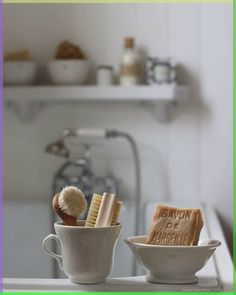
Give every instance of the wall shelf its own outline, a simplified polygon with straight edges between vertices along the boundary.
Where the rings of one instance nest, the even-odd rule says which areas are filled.
[[[174,84],[156,85],[144,85],[124,87],[125,86],[111,86],[107,87],[93,86],[12,86],[4,88],[5,104],[16,111],[20,117],[29,117],[33,118],[40,109],[48,103],[69,102],[147,102],[152,104],[152,105],[163,118],[167,117],[168,107],[171,104],[179,105],[185,103],[188,99],[189,95],[187,86]]]

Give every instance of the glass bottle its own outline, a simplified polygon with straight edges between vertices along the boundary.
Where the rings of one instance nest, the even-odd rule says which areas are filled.
[[[120,72],[120,85],[124,85],[126,86],[139,84],[140,77],[139,61],[139,57],[137,52],[135,49],[135,43],[134,38],[128,37],[130,38],[125,38],[124,43],[124,49],[121,61]]]

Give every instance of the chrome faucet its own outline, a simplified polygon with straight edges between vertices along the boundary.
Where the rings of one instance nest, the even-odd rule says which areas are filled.
[[[105,191],[112,192],[118,194],[119,189],[118,188],[120,182],[114,175],[110,174],[104,177],[98,176],[95,175],[92,169],[91,156],[91,146],[87,144],[83,145],[83,149],[84,148],[82,157],[79,158],[69,159],[62,165],[56,173],[53,180],[53,189],[52,187],[53,194],[57,193],[63,189],[63,187],[72,185],[80,188],[83,192],[86,198],[89,206],[90,204],[93,192],[101,193]],[[85,215],[82,217],[86,217],[86,213]]]

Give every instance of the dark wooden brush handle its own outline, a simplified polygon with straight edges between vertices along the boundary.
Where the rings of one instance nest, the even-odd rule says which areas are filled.
[[[52,202],[52,206],[55,212],[61,219],[63,221],[64,225],[73,226],[77,226],[77,218],[69,215],[62,211],[60,207],[59,208],[58,199],[60,194],[58,192],[53,198]]]

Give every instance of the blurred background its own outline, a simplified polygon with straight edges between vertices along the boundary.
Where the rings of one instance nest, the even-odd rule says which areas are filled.
[[[90,101],[70,102],[65,91],[64,100],[59,102],[44,101],[35,115],[31,109],[23,104],[30,92],[21,93],[21,100],[18,104],[6,103],[4,124],[5,152],[5,234],[5,277],[54,277],[59,275],[51,258],[44,254],[41,245],[42,239],[52,231],[51,199],[55,190],[67,182],[55,180],[55,176],[66,160],[46,153],[45,149],[48,144],[58,139],[65,128],[95,128],[120,130],[132,136],[138,148],[141,170],[141,196],[139,224],[141,234],[145,233],[151,221],[151,215],[144,212],[148,202],[166,202],[187,200],[188,204],[196,204],[202,201],[215,208],[219,217],[230,248],[232,249],[232,135],[232,6],[227,4],[58,4],[6,4],[4,8],[4,52],[15,52],[25,48],[30,54],[30,60],[37,62],[37,78],[32,85],[52,85],[47,69],[48,62],[54,59],[57,48],[65,39],[80,47],[90,64],[89,74],[86,81],[86,85],[98,84],[99,69],[105,69],[105,82],[110,84],[109,75],[113,72],[112,83],[120,84],[120,66],[126,62],[125,57],[124,39],[131,36],[135,42],[134,48],[140,60],[139,84],[158,84],[157,77],[165,80],[165,73],[158,68],[162,61],[172,57],[178,65],[175,83],[185,85],[189,92],[187,103],[171,107],[171,115],[164,123],[160,121],[155,109],[147,103],[125,101]],[[136,223],[136,169],[132,150],[128,141],[121,138],[108,139],[104,138],[89,139],[69,138],[67,142],[73,158],[86,158],[85,151],[89,145],[89,171],[103,179],[101,190],[108,187],[116,191],[124,203],[121,216],[123,231],[116,253],[116,263],[112,275],[119,276],[131,275],[133,270],[131,253],[121,240],[126,236],[134,234]],[[146,64],[148,57],[160,59],[153,77],[147,78]],[[85,171],[80,167],[72,167],[78,175]],[[5,93],[14,93],[9,81]],[[156,66],[153,59],[151,68]],[[10,54],[9,60],[14,59]],[[170,81],[163,82],[169,85]]]

